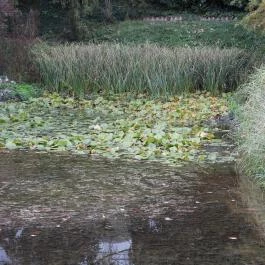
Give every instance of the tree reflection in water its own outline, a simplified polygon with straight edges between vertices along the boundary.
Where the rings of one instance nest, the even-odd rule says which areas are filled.
[[[0,265],[6,265],[11,264],[11,260],[7,254],[4,248],[0,246]]]

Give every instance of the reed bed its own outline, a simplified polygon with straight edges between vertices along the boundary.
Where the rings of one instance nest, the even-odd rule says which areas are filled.
[[[106,44],[73,44],[52,46],[44,45],[39,45],[34,48],[34,57],[40,72],[42,80],[47,87],[54,91],[61,92],[71,92],[77,95],[82,95],[95,92],[110,92],[119,93],[124,92],[141,93],[145,93],[155,97],[179,94],[185,92],[192,92],[200,90],[204,90],[216,93],[230,91],[234,89],[245,80],[255,63],[253,57],[244,51],[235,48],[231,49],[222,49],[215,47],[202,47],[192,48],[188,47],[168,48],[149,44],[129,46],[129,45],[104,43]]]

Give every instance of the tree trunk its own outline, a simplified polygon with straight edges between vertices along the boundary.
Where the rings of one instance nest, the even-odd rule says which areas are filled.
[[[71,0],[70,3],[69,16],[70,20],[71,34],[71,38],[74,40],[79,40],[80,36],[80,4],[78,0]]]

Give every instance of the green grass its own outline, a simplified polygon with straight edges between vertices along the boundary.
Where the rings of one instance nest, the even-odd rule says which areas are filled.
[[[238,134],[240,158],[240,167],[247,175],[253,177],[257,181],[259,185],[265,188],[265,113],[265,68],[264,66],[251,76],[250,81],[243,86],[238,92],[237,97],[242,99],[241,105],[238,111],[239,120],[241,122]]]
[[[43,83],[53,91],[60,92],[69,92],[77,95],[88,94],[94,92],[120,93],[129,92],[136,94],[143,93],[156,97],[173,95],[201,90],[206,90],[214,93],[230,91],[234,89],[245,80],[249,72],[256,62],[251,56],[239,49],[224,49],[207,47],[191,48],[167,48],[149,44],[132,46],[120,44],[102,44],[98,45],[94,44],[85,45],[79,44],[71,44],[73,45],[41,46],[37,46],[35,50],[35,58],[39,67]]]
[[[20,84],[18,84],[14,85],[14,89],[19,96],[22,100],[27,100],[34,97],[37,97],[41,95],[41,89],[38,87],[34,85],[22,83]]]
[[[103,24],[95,26],[91,33],[90,40],[91,38],[96,42],[108,41],[111,42],[117,42],[127,44],[131,43],[140,44],[147,42],[154,43],[164,46],[216,46],[223,48],[228,48],[235,47],[245,49],[251,49],[265,51],[265,36],[261,36],[245,29],[237,22],[231,21],[231,22],[188,20],[189,21],[175,22],[155,22],[133,21],[127,21],[110,25],[105,25]]]
[[[6,83],[0,83],[0,91],[3,90],[10,90],[14,99],[15,98],[22,100],[27,100],[31,98],[40,96],[41,94],[41,90],[38,86],[24,83],[13,83],[10,82]]]

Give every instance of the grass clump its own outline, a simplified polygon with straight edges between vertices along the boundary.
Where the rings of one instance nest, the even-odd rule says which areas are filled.
[[[76,95],[82,95],[94,92],[112,92],[116,93],[129,92],[136,94],[145,93],[155,97],[175,95],[185,92],[192,92],[200,90],[204,90],[216,93],[230,91],[237,87],[241,82],[245,80],[254,63],[253,57],[241,50],[237,49],[224,49],[207,47],[189,48],[177,47],[179,48],[169,48],[148,44],[131,46],[119,44],[91,44],[87,45],[77,44],[70,45],[44,46],[38,46],[35,51],[35,59],[39,67],[41,76],[43,81],[46,86],[57,92],[70,92]]]
[[[251,176],[265,189],[265,114],[265,68],[264,66],[252,75],[249,82],[244,85],[238,93],[238,95],[246,101],[241,106],[238,111],[240,120],[241,122],[239,130],[239,149],[241,156],[240,165],[242,169],[247,175]]]

